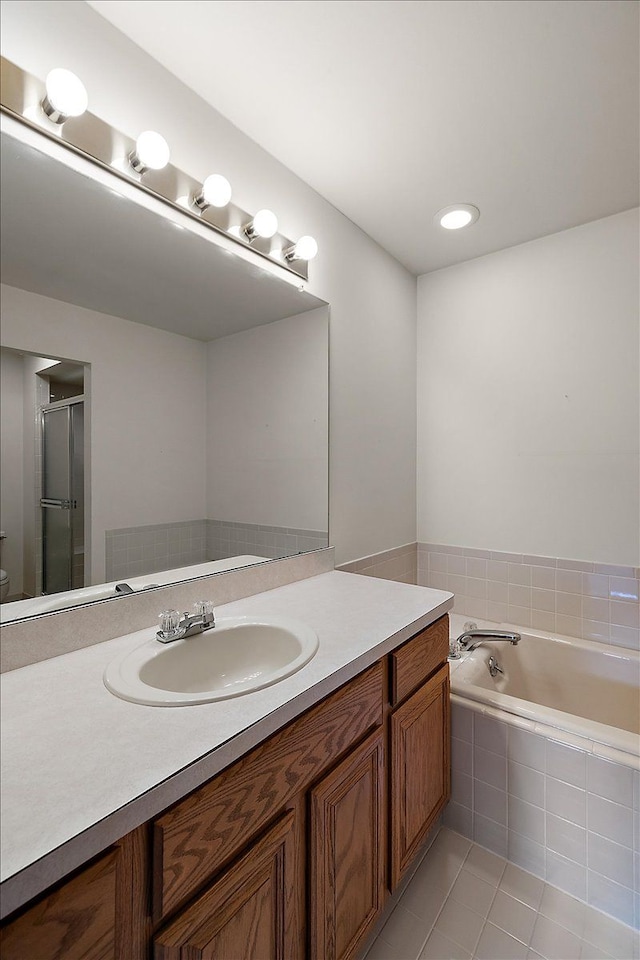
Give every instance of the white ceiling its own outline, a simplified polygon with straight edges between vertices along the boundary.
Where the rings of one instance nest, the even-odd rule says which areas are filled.
[[[201,0],[88,0],[90,5],[344,213],[417,275],[627,209],[638,204],[638,0]],[[478,205],[481,219],[466,231],[448,233],[434,223],[436,211],[457,201]]]

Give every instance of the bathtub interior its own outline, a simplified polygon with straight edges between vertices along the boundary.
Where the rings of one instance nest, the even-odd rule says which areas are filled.
[[[464,696],[463,688],[469,686],[481,688],[491,694],[505,695],[625,730],[635,734],[640,734],[640,657],[634,652],[588,641],[571,641],[563,638],[532,635],[522,632],[522,642],[516,647],[502,642],[486,641],[455,666],[454,674],[458,691]],[[488,666],[491,656],[504,672],[492,676]]]

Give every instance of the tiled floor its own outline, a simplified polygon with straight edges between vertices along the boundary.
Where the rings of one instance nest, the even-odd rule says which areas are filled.
[[[640,960],[640,935],[632,930],[450,830],[442,828],[378,937],[368,952],[367,960],[531,960]]]

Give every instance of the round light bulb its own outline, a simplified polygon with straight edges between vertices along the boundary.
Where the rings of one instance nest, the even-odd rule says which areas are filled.
[[[262,238],[268,239],[274,236],[278,228],[278,223],[277,218],[273,212],[267,209],[261,209],[254,217],[251,224],[253,234]]]
[[[42,105],[44,111],[55,123],[63,123],[67,118],[80,116],[86,111],[88,104],[88,97],[86,89],[78,77],[69,70],[62,68],[56,68],[48,73],[45,83],[46,95]]]
[[[201,207],[213,206],[219,208],[225,207],[230,201],[232,193],[230,182],[224,176],[217,174],[213,174],[205,179],[203,183],[201,192],[195,199],[196,204]]]
[[[435,218],[444,229],[451,230],[460,229],[472,224],[479,218],[480,212],[477,207],[470,204],[456,204],[445,208],[437,213]]]
[[[310,236],[306,235],[300,238],[299,238],[294,247],[296,258],[307,261],[311,260],[317,255],[318,247],[316,240]]]
[[[168,164],[170,157],[169,147],[165,139],[155,131],[145,131],[139,135],[136,141],[136,147],[130,158],[132,165],[137,172],[143,173],[147,170],[161,170]]]

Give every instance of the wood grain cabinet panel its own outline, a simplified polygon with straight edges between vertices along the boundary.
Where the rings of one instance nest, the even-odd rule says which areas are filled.
[[[262,829],[299,794],[350,747],[383,719],[384,668],[381,662],[373,666],[236,763],[157,820],[154,827],[154,920],[164,917],[181,905]]]
[[[40,901],[2,930],[0,954],[3,960],[116,960],[116,869],[117,851],[112,851]]]
[[[391,887],[393,891],[417,851],[436,817],[450,797],[450,723],[449,668],[447,663],[422,687],[391,715]]]
[[[395,706],[416,689],[439,667],[447,662],[449,643],[449,615],[445,615],[426,628],[391,654],[391,704]]]
[[[386,815],[384,789],[385,774],[384,753],[384,732],[380,730],[373,734],[323,779],[310,793],[310,861],[309,865],[311,957],[315,960],[347,960],[354,957],[376,921],[385,899]]]
[[[144,826],[122,838],[117,845],[70,879],[62,883],[14,919],[4,924],[0,933],[0,957],[4,960],[144,960],[148,954],[149,929],[148,862],[147,832]]]
[[[296,834],[294,813],[290,812],[282,818],[188,908],[155,938],[155,960],[271,960],[294,960],[303,956],[303,931],[298,908],[300,879],[296,874]]]

